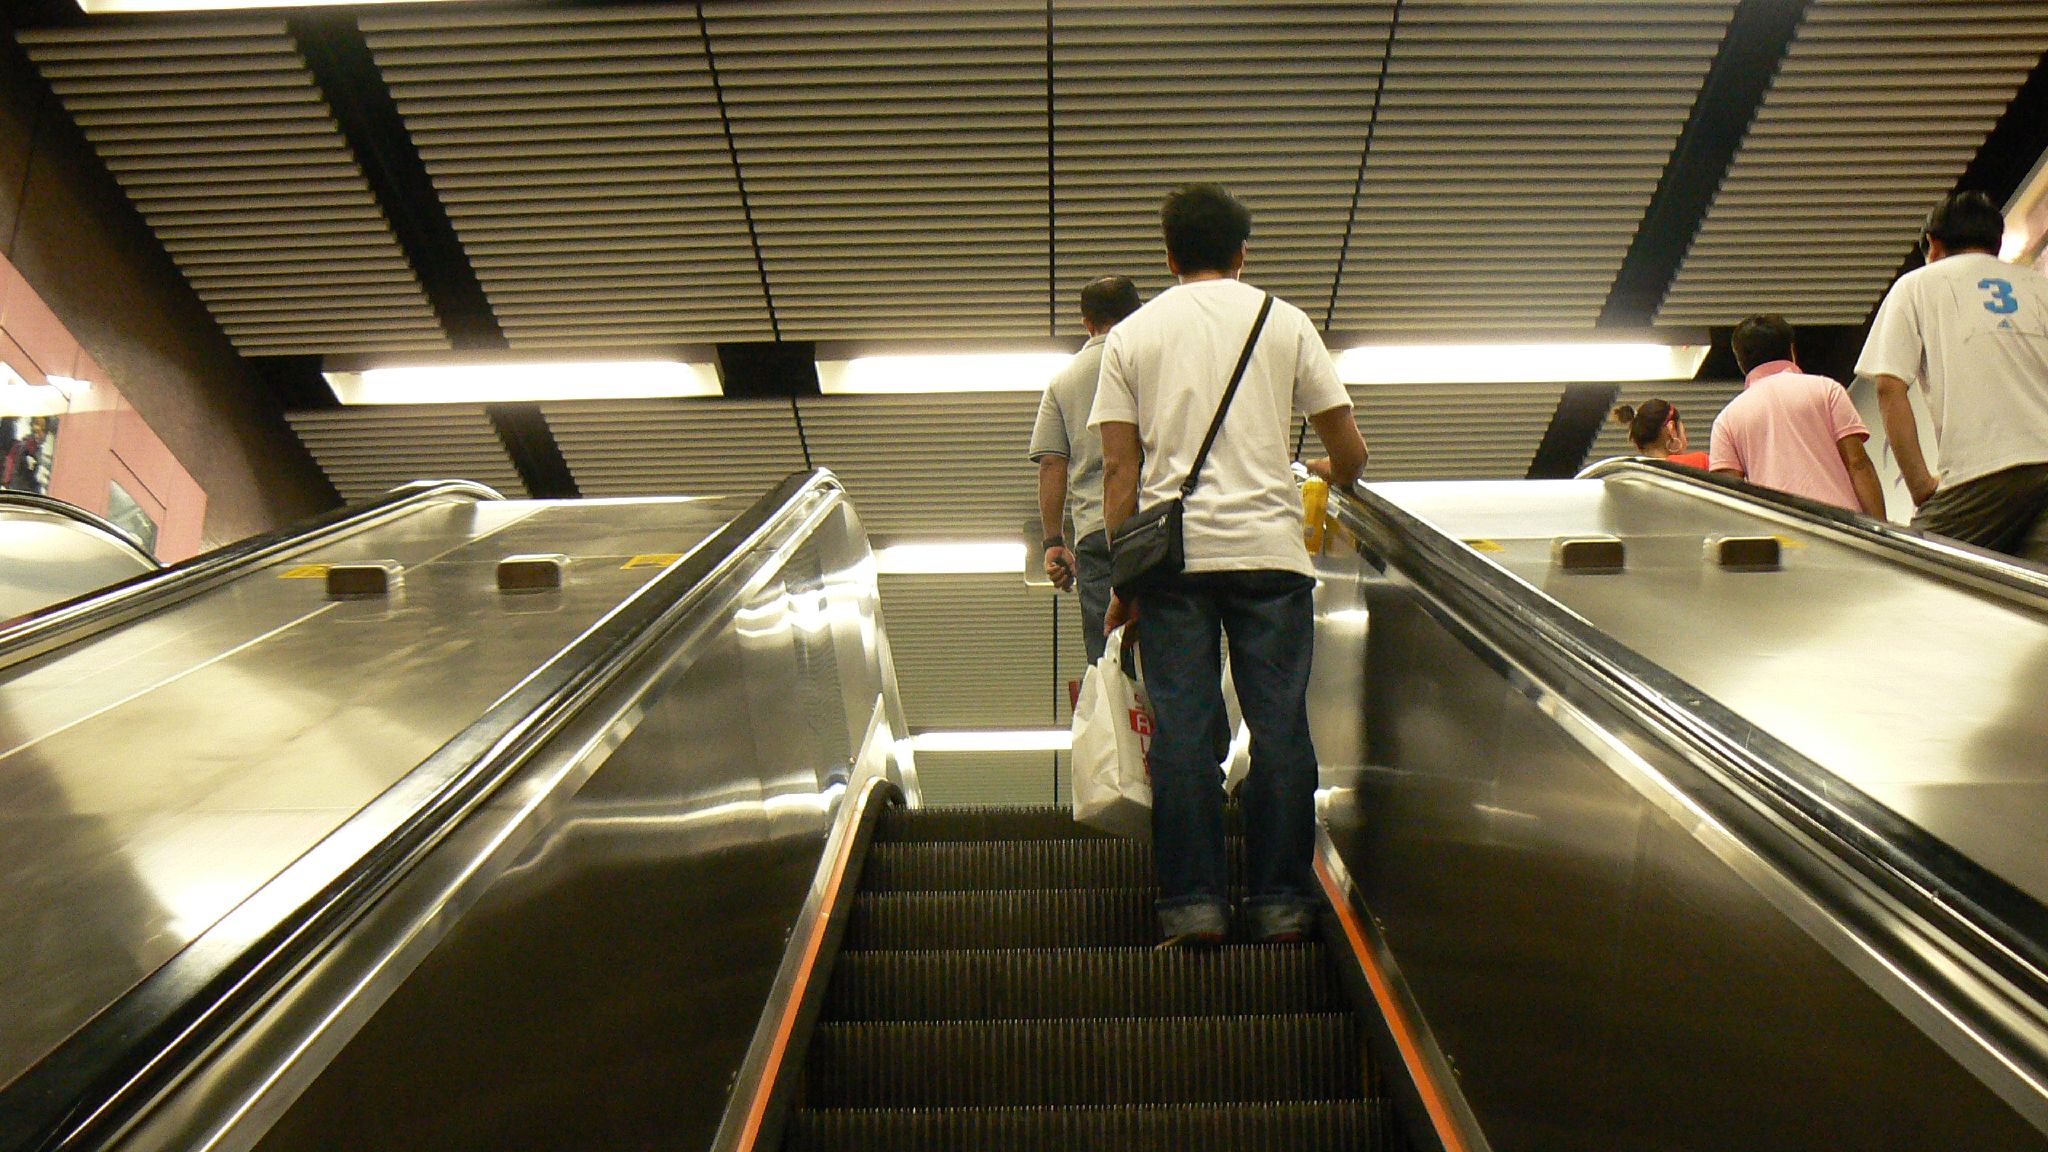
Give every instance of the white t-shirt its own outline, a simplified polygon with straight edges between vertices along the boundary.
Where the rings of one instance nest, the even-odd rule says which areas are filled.
[[[2015,466],[2048,461],[2048,278],[2028,267],[2005,263],[1986,253],[1963,253],[1940,260],[1902,276],[1882,302],[1855,370],[1860,376],[1892,375],[1926,390],[1945,488]]]
[[[1352,404],[1314,325],[1301,310],[1276,298],[1239,388],[1183,515],[1186,571],[1281,570],[1314,574],[1303,540],[1301,499],[1290,470],[1292,415],[1295,410],[1311,415]],[[1090,428],[1114,421],[1136,424],[1144,455],[1137,505],[1143,509],[1173,500],[1187,477],[1259,310],[1262,291],[1233,278],[1186,283],[1167,290],[1117,325],[1108,335]]]

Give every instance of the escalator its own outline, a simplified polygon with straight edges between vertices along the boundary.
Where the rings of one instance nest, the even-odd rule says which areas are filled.
[[[161,567],[136,538],[116,524],[61,500],[25,493],[0,490],[0,622],[5,622],[156,570]]]
[[[1367,1059],[1363,1034],[1325,943],[1227,947],[1211,952],[1155,949],[1154,892],[1148,846],[1083,830],[1062,810],[896,810],[881,818],[806,1060],[800,1099],[784,1147],[790,1152],[996,1148],[1035,1150],[1154,1148],[1273,1150],[1394,1148],[1383,1095]]]
[[[195,938],[217,979],[138,985],[109,1019],[165,1021],[66,1081],[41,1064],[27,1083],[69,1091],[30,1128],[9,1113],[23,1080],[0,1089],[5,1149],[700,1148],[729,1151],[903,1148],[1793,1149],[2048,1146],[2048,976],[2030,948],[2048,935],[1983,876],[1869,824],[1820,767],[1424,519],[1372,490],[1338,494],[1319,572],[1311,720],[1323,766],[1316,871],[1329,902],[1316,944],[1154,952],[1147,848],[1078,830],[1062,812],[923,809],[864,533],[839,484],[823,472],[783,483],[626,600],[382,795],[387,821],[343,824],[326,888],[258,891],[231,927]]]

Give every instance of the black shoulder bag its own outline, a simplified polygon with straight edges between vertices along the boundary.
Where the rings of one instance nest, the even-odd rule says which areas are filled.
[[[1243,377],[1272,305],[1270,292],[1265,297],[1215,415],[1178,497],[1162,504],[1140,509],[1122,523],[1110,544],[1112,587],[1121,593],[1141,590],[1146,583],[1180,573],[1184,569],[1183,516],[1185,502],[1193,490]]]

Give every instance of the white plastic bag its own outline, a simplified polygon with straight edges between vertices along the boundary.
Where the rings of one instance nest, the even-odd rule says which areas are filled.
[[[1071,757],[1075,819],[1079,822],[1134,839],[1149,836],[1152,798],[1148,756],[1155,723],[1136,658],[1126,664],[1122,627],[1109,636],[1103,658],[1086,671],[1073,712]],[[1224,769],[1226,790],[1234,791],[1249,769],[1249,734],[1241,715],[1226,655],[1223,682],[1226,713],[1234,734]]]
[[[1103,657],[1086,671],[1073,715],[1072,768],[1074,810],[1076,821],[1123,836],[1140,838],[1150,835],[1151,786],[1147,758],[1155,721],[1135,669],[1126,670],[1123,628],[1110,633]]]

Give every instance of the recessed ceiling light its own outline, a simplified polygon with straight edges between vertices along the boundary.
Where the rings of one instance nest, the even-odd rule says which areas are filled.
[[[1003,353],[947,355],[883,355],[817,362],[820,390],[827,394],[916,394],[965,392],[1042,391],[1050,380],[1072,357],[1066,353]]]
[[[994,573],[1023,575],[1027,549],[1021,541],[978,542],[917,542],[887,544],[875,551],[876,572],[887,575],[928,574],[975,574]]]
[[[601,361],[576,363],[512,363],[395,367],[324,373],[338,400],[345,405],[394,405],[454,403],[502,403],[592,399],[628,399],[719,396],[722,390],[713,366],[669,361]]]
[[[1556,344],[1366,345],[1345,350],[1336,360],[1340,378],[1348,384],[1521,383],[1632,382],[1694,379],[1708,350],[1706,345],[1671,345],[1647,343]]]
[[[1053,729],[928,731],[914,734],[909,738],[912,750],[922,752],[986,752],[1063,751],[1071,749],[1071,732],[1068,728]]]

